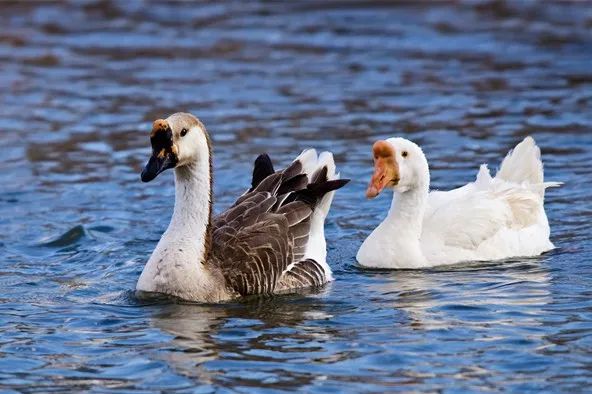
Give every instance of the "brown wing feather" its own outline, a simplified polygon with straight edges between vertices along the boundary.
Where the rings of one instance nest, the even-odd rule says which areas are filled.
[[[260,160],[260,169],[254,172],[252,185],[253,189],[241,196],[231,208],[214,218],[212,229],[212,247],[208,263],[216,265],[222,272],[230,289],[241,295],[268,294],[290,287],[318,286],[326,281],[324,269],[314,260],[303,260],[308,240],[310,228],[310,219],[316,204],[324,194],[341,186],[347,181],[326,181],[326,169],[315,173],[316,184],[307,184],[308,178],[301,173],[302,165],[297,160],[285,170],[273,173],[262,179],[260,175],[272,168],[269,157]]]
[[[312,209],[304,203],[297,201],[284,206],[274,213],[274,206],[277,201],[276,197],[268,192],[261,192],[256,190],[243,196],[241,201],[214,219],[212,237],[212,249],[209,262],[220,268],[229,288],[241,295],[270,294],[276,291],[282,274],[295,259],[295,251],[298,259],[302,258],[308,237]],[[269,187],[277,188],[275,182],[268,182]]]
[[[297,262],[289,271],[284,273],[281,279],[278,288],[279,291],[283,291],[296,288],[313,287],[311,286],[317,287],[323,285],[327,280],[325,272],[322,266],[313,259],[308,259]]]
[[[241,295],[262,294],[270,294],[274,292],[280,277],[292,260],[292,239],[289,235],[289,227],[286,219],[282,215],[266,212],[256,217],[248,215],[241,216],[232,223],[215,229],[213,233],[213,246],[211,258],[220,267],[229,287]],[[242,226],[246,221],[253,223],[246,226]]]

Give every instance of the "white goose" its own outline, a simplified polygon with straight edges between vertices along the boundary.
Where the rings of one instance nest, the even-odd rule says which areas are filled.
[[[531,137],[527,137],[507,155],[495,177],[491,177],[487,165],[482,165],[474,182],[450,191],[429,191],[430,176],[427,160],[420,147],[408,140],[401,138],[394,138],[376,142],[373,147],[375,170],[367,191],[367,198],[375,198],[385,187],[393,189],[394,193],[392,204],[387,216],[363,243],[357,254],[357,259],[360,264],[367,267],[400,269],[419,268],[470,261],[498,260],[513,257],[535,256],[555,248],[549,239],[550,231],[543,204],[545,188],[561,184],[543,181],[543,165],[540,158],[540,150]]]
[[[326,243],[324,235],[324,221],[331,204],[334,191],[346,184],[349,180],[339,180],[331,153],[325,152],[318,157],[314,150],[306,150],[285,170],[275,172],[268,156],[263,154],[257,158],[253,172],[252,187],[237,200],[233,206],[216,217],[212,217],[212,172],[210,139],[204,126],[196,117],[187,113],[176,113],[164,120],[155,120],[151,135],[152,155],[141,175],[143,182],[149,182],[166,169],[175,168],[175,206],[171,221],[143,270],[136,287],[139,292],[161,293],[196,302],[217,302],[251,294],[273,294],[298,288],[321,285],[333,279],[331,270],[326,261]]]

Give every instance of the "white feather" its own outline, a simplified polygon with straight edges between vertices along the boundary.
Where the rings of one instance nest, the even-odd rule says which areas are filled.
[[[309,238],[305,254],[305,258],[310,258],[315,260],[322,266],[329,281],[333,280],[332,272],[326,260],[327,252],[325,235],[324,230],[325,220],[333,200],[334,191],[326,194],[317,205],[311,219],[311,226],[309,234]],[[334,173],[336,169],[332,153],[330,152],[322,152],[318,157],[313,169],[309,174],[311,174],[320,169],[327,166],[327,176],[329,180],[339,179],[339,174]]]
[[[307,149],[302,152],[294,161],[299,161],[302,166],[302,173],[308,174],[310,182],[310,175],[316,170],[317,166],[318,158],[316,150],[311,148],[312,149]]]
[[[544,188],[559,185],[554,182],[543,182],[543,167],[540,157],[540,151],[531,137],[528,137],[506,156],[495,178],[491,177],[486,165],[481,166],[475,181],[457,189],[446,192],[436,191],[432,192],[412,190],[404,193],[395,192],[391,211],[385,220],[366,240],[358,253],[358,260],[362,265],[395,268],[416,268],[478,260],[494,260],[522,256],[535,256],[554,248],[549,239],[550,230],[544,208]],[[424,155],[419,148],[408,140],[395,141],[395,145],[403,143],[404,147],[394,146],[395,150],[413,150],[408,160],[398,165],[409,165],[416,169],[422,167],[414,164],[412,156]],[[421,217],[421,225],[415,226],[410,218]],[[429,183],[429,170],[419,176]]]

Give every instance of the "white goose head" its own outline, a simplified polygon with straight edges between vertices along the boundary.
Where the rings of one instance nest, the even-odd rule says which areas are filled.
[[[210,144],[209,137],[205,128],[201,121],[191,114],[187,113],[176,113],[165,119],[159,119],[154,122],[150,137],[152,148],[152,154],[141,175],[142,182],[149,182],[162,172],[171,168],[179,168],[190,165],[203,160],[209,161],[210,153]]]
[[[367,198],[374,198],[385,188],[389,188],[399,193],[403,193],[421,188],[425,188],[429,186],[429,170],[427,160],[423,152],[419,146],[408,140],[401,138],[389,138],[391,139],[377,141],[373,146],[374,167],[374,173],[369,184],[366,194]]]

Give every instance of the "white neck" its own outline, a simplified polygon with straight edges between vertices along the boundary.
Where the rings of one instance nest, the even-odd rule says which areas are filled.
[[[196,255],[201,257],[201,263],[206,259],[206,243],[210,241],[205,238],[210,237],[209,230],[212,201],[211,200],[211,186],[209,157],[205,154],[200,161],[175,169],[175,206],[171,221],[161,241],[175,241],[185,243],[190,250],[194,250]]]
[[[387,216],[383,221],[364,242],[358,253],[357,258],[361,265],[380,268],[401,268],[418,267],[425,264],[425,257],[421,251],[420,240],[429,187],[429,180],[412,189],[405,192],[394,192],[392,203]]]
[[[207,151],[199,156],[199,160],[175,169],[175,206],[171,221],[140,276],[137,286],[138,290],[170,294],[186,299],[201,301],[215,301],[225,298],[224,289],[220,283],[219,278],[207,269],[206,261],[208,252],[207,247],[210,243],[211,205],[211,172],[209,155]]]
[[[423,219],[425,211],[425,206],[428,194],[428,185],[421,185],[405,192],[394,191],[390,209],[387,216],[384,221],[388,223],[390,227],[396,227],[398,232],[402,231],[409,234],[413,234],[413,236],[419,238],[420,234],[421,236]]]
[[[420,241],[424,216],[428,194],[428,188],[427,184],[422,184],[415,188],[405,192],[394,192],[390,210],[387,216],[383,222],[385,230],[389,233],[389,237],[393,252],[388,260],[393,264],[406,267],[425,264],[425,257],[421,250]]]

